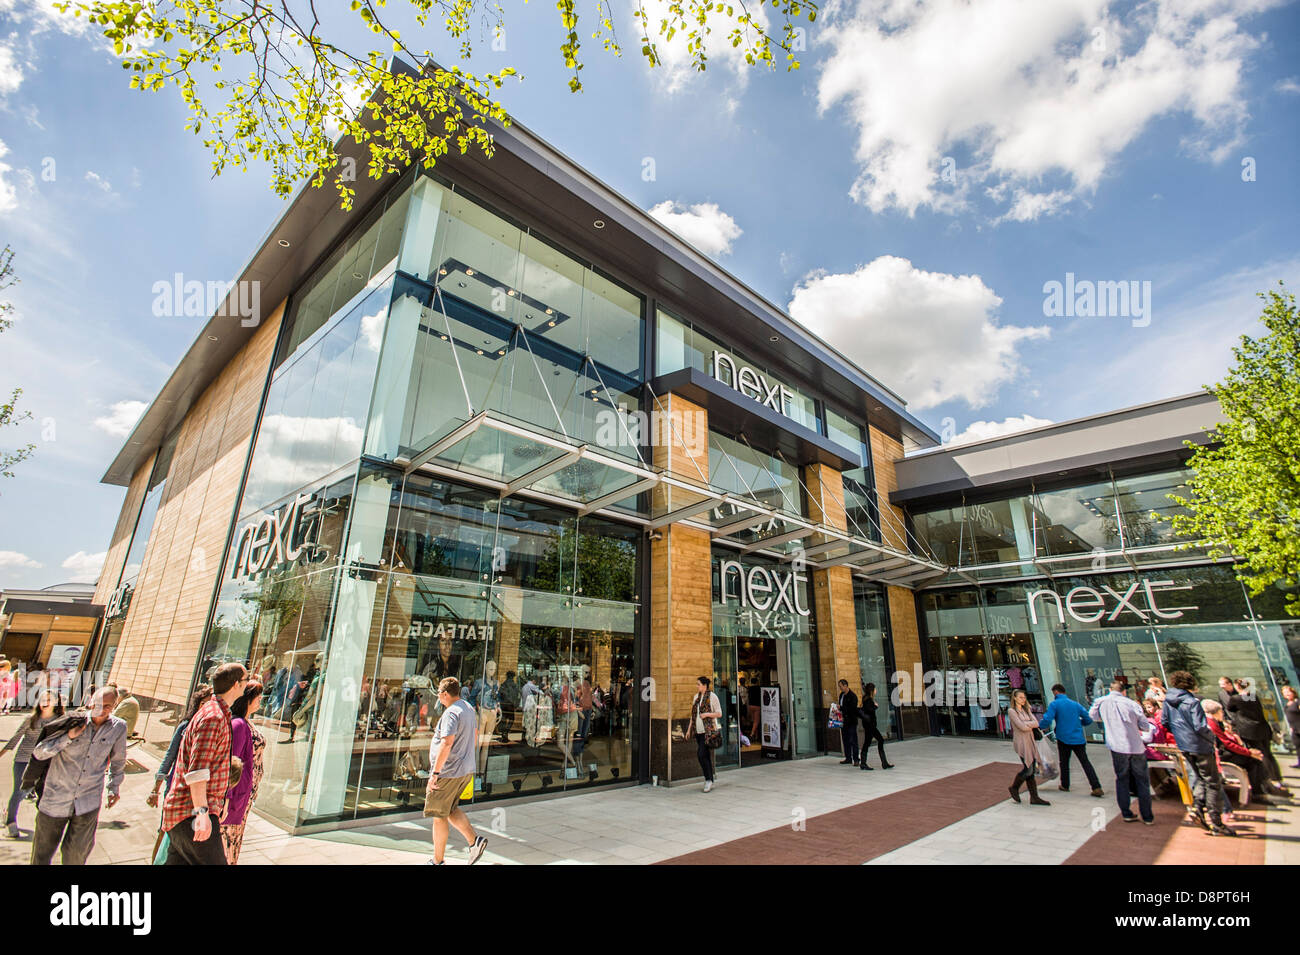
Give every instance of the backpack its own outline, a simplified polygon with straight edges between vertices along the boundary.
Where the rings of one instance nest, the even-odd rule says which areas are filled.
[[[49,767],[50,759],[37,759],[33,750],[33,755],[24,771],[20,786],[23,791],[35,791],[38,798],[43,795],[44,782]],[[76,726],[88,724],[89,718],[85,713],[74,713],[55,719],[43,726],[37,740],[37,746],[47,739],[59,734],[64,733]]]

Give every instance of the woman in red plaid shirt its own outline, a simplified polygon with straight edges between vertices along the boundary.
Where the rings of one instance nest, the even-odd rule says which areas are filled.
[[[231,662],[218,667],[212,676],[213,695],[200,708],[188,724],[177,761],[173,784],[164,804],[162,829],[169,834],[168,865],[226,865],[227,861],[221,838],[212,835],[224,811],[229,782],[231,755],[231,704],[241,696],[249,679],[243,664]]]

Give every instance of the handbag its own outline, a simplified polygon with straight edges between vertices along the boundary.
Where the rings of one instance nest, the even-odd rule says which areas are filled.
[[[722,735],[714,717],[703,717],[705,731],[703,735],[706,747],[711,750],[715,750],[721,747],[723,743]],[[705,702],[704,697],[697,697],[695,714],[699,713]]]

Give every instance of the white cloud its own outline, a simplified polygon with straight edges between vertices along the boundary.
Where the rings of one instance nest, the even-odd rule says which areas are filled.
[[[15,186],[7,180],[7,174],[12,171],[12,167],[2,161],[4,156],[8,154],[10,148],[0,139],[0,214],[6,214],[17,208],[17,195]]]
[[[994,400],[999,387],[1020,374],[1018,349],[1023,342],[1049,337],[1049,328],[999,325],[996,314],[1002,300],[976,275],[957,276],[920,270],[907,259],[884,255],[848,274],[811,273],[795,288],[788,310],[791,316],[900,393],[917,409],[926,409],[957,398],[978,409]]]
[[[10,569],[14,568],[35,569],[44,566],[23,553],[7,550],[0,550],[0,568]]]
[[[1241,139],[1247,113],[1241,75],[1261,39],[1242,30],[1238,21],[1272,4],[1273,0],[1155,0],[1137,5],[1122,21],[1109,15],[1108,0],[925,0],[863,0],[826,18],[820,40],[832,49],[819,78],[819,108],[842,107],[858,131],[856,154],[860,172],[850,194],[875,212],[896,208],[912,216],[919,207],[948,213],[970,208],[976,184],[1040,189],[1050,177],[1048,197],[1060,191],[1075,197],[1095,190],[1119,154],[1158,118],[1179,114],[1194,119],[1194,133],[1182,143],[1189,152],[1218,161],[1229,155]],[[1039,200],[1024,199],[1016,215],[1027,217]],[[1056,197],[1052,212],[1065,204]]]
[[[101,552],[94,554],[89,554],[83,551],[79,551],[64,560],[61,565],[62,568],[73,572],[68,582],[87,583],[93,583],[98,580],[107,552]]]
[[[649,38],[658,51],[660,72],[655,74],[665,91],[671,94],[682,90],[697,75],[688,46],[690,30],[697,25],[688,19],[688,26],[678,28],[672,39],[666,40],[659,33],[660,22],[670,17],[669,0],[645,0]],[[708,33],[704,36],[706,63],[710,74],[720,66],[732,74],[741,88],[746,85],[750,66],[745,59],[744,46],[733,46],[730,38],[733,31],[740,30],[750,39],[757,35],[751,26],[742,27],[737,19],[743,11],[741,4],[735,4],[729,17],[724,5],[710,12]],[[772,29],[763,4],[751,4],[747,11],[753,21],[771,36]],[[636,42],[641,38],[641,22],[633,19]],[[734,98],[724,106],[729,113],[734,111]],[[784,54],[778,48],[772,55],[778,57]]]
[[[1032,222],[1044,215],[1050,216],[1058,213],[1074,199],[1067,191],[1055,190],[1048,193],[1034,193],[1017,189],[1010,208],[998,221]]]
[[[112,193],[112,187],[110,182],[102,177],[94,171],[87,171],[84,177],[85,181],[90,183],[104,193]]]
[[[957,445],[974,442],[1033,429],[1052,424],[1051,420],[1026,414],[1016,417],[1009,417],[1000,421],[988,421],[980,420],[972,422],[960,433],[953,438],[950,444]]]
[[[147,403],[135,400],[116,401],[112,406],[108,415],[94,419],[94,424],[102,430],[111,435],[118,437],[124,437],[128,435],[147,407]]]
[[[714,203],[701,203],[688,206],[670,200],[655,204],[648,213],[703,253],[716,258],[731,252],[733,242],[742,235],[743,231],[729,214],[725,213]]]
[[[1274,87],[1275,91],[1287,94],[1300,94],[1300,78],[1294,77],[1288,77],[1277,82]]]
[[[12,35],[8,38],[0,41],[0,97],[6,96],[16,91],[22,83],[23,77],[22,69],[17,61],[13,41],[17,35]]]

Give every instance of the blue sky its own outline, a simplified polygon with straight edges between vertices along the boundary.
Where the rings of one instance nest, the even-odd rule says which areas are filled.
[[[505,51],[481,43],[471,63],[481,70],[513,64],[525,77],[501,93],[508,110],[536,133],[683,235],[900,393],[935,430],[956,441],[1036,422],[1058,421],[1190,391],[1222,376],[1236,337],[1257,327],[1257,292],[1282,279],[1300,285],[1300,244],[1293,221],[1300,204],[1300,17],[1296,5],[1257,0],[1187,0],[1108,4],[1095,0],[932,0],[922,4],[841,0],[808,28],[800,72],[746,70],[720,45],[701,77],[668,48],[665,67],[652,72],[637,54],[630,17],[617,24],[629,51],[617,60],[588,45],[583,94],[568,93],[552,4],[507,2]],[[0,337],[0,390],[21,386],[33,420],[0,436],[0,448],[34,440],[37,454],[0,483],[0,587],[31,587],[96,576],[124,491],[97,483],[134,421],[198,332],[202,319],[154,317],[152,284],[177,272],[200,280],[231,279],[282,209],[262,170],[211,177],[209,159],[174,93],[140,94],[93,35],[28,0],[0,0],[0,241],[13,245],[21,284],[8,292],[19,320]],[[1148,314],[1085,318],[1045,315],[1044,284],[1080,280],[1151,283]],[[445,63],[454,51],[431,31],[427,42]]]

